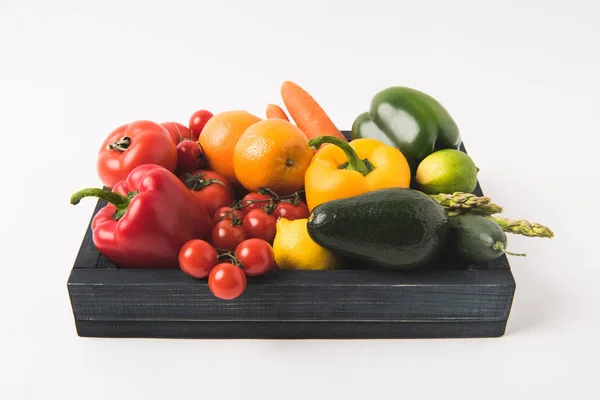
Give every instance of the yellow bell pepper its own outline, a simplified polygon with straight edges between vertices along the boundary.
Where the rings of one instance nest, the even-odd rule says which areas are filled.
[[[319,204],[332,200],[351,197],[374,190],[399,187],[406,188],[410,187],[411,173],[407,160],[397,148],[385,144],[375,139],[367,138],[356,139],[349,143],[336,137],[328,136],[321,136],[310,140],[309,145],[318,149],[323,143],[330,143],[315,154],[305,176],[305,192],[308,207],[310,211]]]

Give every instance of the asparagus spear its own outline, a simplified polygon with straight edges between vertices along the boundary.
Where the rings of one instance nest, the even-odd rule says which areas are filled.
[[[443,194],[428,195],[444,208],[449,217],[464,214],[474,214],[486,216],[494,221],[506,232],[532,237],[553,238],[554,234],[551,229],[538,223],[534,223],[520,219],[514,220],[500,216],[493,215],[502,212],[502,207],[491,202],[490,197],[480,196],[471,193],[455,192],[451,194]]]

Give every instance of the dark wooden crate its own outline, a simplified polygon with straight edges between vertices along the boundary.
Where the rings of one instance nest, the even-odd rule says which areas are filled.
[[[261,338],[284,339],[337,338],[341,339],[364,338],[457,338],[498,337],[504,334],[515,291],[515,284],[507,258],[503,256],[489,263],[466,265],[453,260],[441,260],[425,270],[408,272],[373,270],[361,265],[334,271],[273,271],[261,277],[248,278],[248,288],[240,298],[228,302],[215,298],[208,288],[207,281],[191,278],[179,270],[141,270],[121,269],[99,253],[93,243],[89,224],[67,284],[78,335],[84,337],[197,338]],[[107,203],[99,200],[93,215]],[[479,184],[474,193],[483,194]]]

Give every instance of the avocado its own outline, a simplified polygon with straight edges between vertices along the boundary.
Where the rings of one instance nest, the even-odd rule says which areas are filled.
[[[370,266],[401,270],[417,268],[433,260],[446,243],[449,229],[446,213],[440,205],[428,196],[417,190],[405,188],[390,188],[372,191],[353,197],[329,201],[314,208],[308,219],[308,232],[311,238],[321,246],[341,255],[362,261]]]

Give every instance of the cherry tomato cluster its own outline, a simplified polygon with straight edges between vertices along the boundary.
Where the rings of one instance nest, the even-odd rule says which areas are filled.
[[[202,148],[198,142],[198,139],[204,127],[208,121],[213,115],[210,111],[204,110],[199,110],[193,114],[190,118],[188,127],[176,122],[166,122],[161,124],[169,133],[176,146],[177,152],[177,166],[174,172],[178,175],[197,169],[207,169],[207,165]]]
[[[225,249],[217,249],[206,241],[195,239],[187,242],[179,252],[179,263],[182,270],[187,274],[196,278],[208,278],[208,287],[216,297],[226,300],[230,300],[238,297],[245,291],[247,284],[246,276],[258,276],[276,268],[272,246],[262,239],[252,238],[243,241],[238,244],[233,252]]]
[[[262,193],[250,193],[243,197],[241,201],[235,202],[229,206],[218,208],[215,212],[213,218],[215,225],[212,232],[212,242],[215,247],[233,251],[243,241],[250,238],[258,238],[272,244],[275,236],[277,219],[281,217],[291,220],[309,217],[309,209],[297,193],[287,196],[281,197],[266,188]]]

